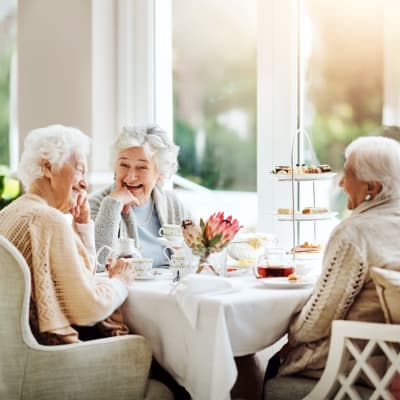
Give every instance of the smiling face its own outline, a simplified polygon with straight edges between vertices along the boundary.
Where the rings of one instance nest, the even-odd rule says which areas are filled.
[[[347,196],[347,207],[349,210],[353,210],[364,201],[365,197],[368,192],[368,183],[364,181],[359,180],[355,175],[353,169],[352,156],[350,155],[344,166],[344,174],[339,184],[343,189]]]
[[[152,156],[147,155],[143,147],[132,147],[127,149],[120,151],[118,155],[115,169],[117,186],[122,187],[126,187],[130,192],[134,196],[143,204],[151,198],[151,194],[160,177],[156,164]]]
[[[86,170],[86,157],[82,154],[78,152],[70,157],[59,170],[51,169],[51,185],[54,201],[54,206],[63,212],[67,212],[76,206],[78,197],[81,192],[87,190],[87,183],[85,178]]]

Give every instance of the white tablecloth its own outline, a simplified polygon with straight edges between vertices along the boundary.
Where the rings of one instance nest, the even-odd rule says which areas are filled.
[[[149,281],[137,281],[129,290],[128,298],[123,307],[126,322],[133,331],[146,337],[150,342],[156,359],[177,381],[188,390],[194,400],[221,400],[230,398],[230,391],[236,379],[237,373],[234,357],[255,353],[269,346],[285,334],[289,320],[293,313],[299,310],[311,292],[311,288],[301,289],[268,289],[260,282],[251,277],[245,278],[214,278],[218,279],[241,279],[243,283],[238,291],[202,294],[199,300],[196,326],[194,328],[177,303],[176,294],[171,291],[171,278],[164,277]]]

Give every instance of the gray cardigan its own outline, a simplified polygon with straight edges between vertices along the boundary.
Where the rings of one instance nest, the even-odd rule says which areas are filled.
[[[122,210],[123,206],[121,202],[108,196],[115,186],[111,185],[106,188],[96,192],[90,196],[89,201],[91,212],[91,217],[95,223],[95,240],[97,252],[104,244],[112,247],[114,242],[119,236],[130,237],[134,239],[138,248],[140,247],[140,242],[135,215],[131,208],[128,214],[122,214]],[[172,191],[166,191],[161,189],[156,186],[153,190],[152,196],[159,219],[160,225],[167,224],[181,224],[184,219],[191,218],[190,214]]]

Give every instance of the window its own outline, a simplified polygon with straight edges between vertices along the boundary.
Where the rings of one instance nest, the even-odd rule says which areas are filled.
[[[384,109],[391,109],[390,101],[385,101],[385,92],[396,90],[396,81],[389,83],[390,71],[395,60],[386,58],[392,53],[398,53],[397,46],[393,48],[391,42],[400,43],[400,29],[388,20],[392,15],[400,17],[400,5],[395,2],[378,0],[360,1],[359,0],[327,2],[323,4],[317,0],[304,0],[303,48],[305,60],[304,125],[311,134],[313,143],[317,156],[321,162],[330,164],[335,171],[341,172],[344,160],[344,149],[352,140],[361,135],[380,134],[382,123],[393,124],[400,121],[394,118],[384,121]],[[341,189],[332,190],[331,207],[343,214],[345,207],[345,196]],[[399,92],[393,93],[393,97],[399,97]],[[397,77],[397,91],[399,86]]]
[[[210,0],[197,1],[173,0],[172,6],[173,44],[173,84],[174,106],[174,129],[175,141],[181,146],[179,174],[210,189],[244,191],[256,191],[256,85],[257,81],[256,56],[257,1],[225,0],[216,1]]]
[[[3,0],[0,7],[0,164],[10,166],[10,122],[10,76],[12,60],[15,48],[16,34],[16,0]]]

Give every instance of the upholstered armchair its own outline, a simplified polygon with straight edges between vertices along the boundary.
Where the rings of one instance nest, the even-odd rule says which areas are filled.
[[[137,335],[132,335],[101,339],[74,344],[55,346],[45,346],[38,344],[31,332],[29,324],[29,305],[31,288],[30,271],[24,259],[17,249],[1,235],[0,238],[0,399],[21,400],[88,399],[92,400],[129,399],[173,399],[172,394],[162,383],[147,379],[151,361],[151,350],[145,338]]]

